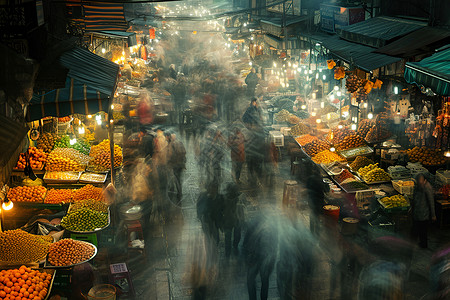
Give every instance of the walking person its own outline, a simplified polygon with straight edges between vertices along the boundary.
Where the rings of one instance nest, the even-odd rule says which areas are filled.
[[[246,160],[249,173],[249,184],[253,186],[257,185],[262,183],[257,181],[262,177],[263,173],[262,167],[264,159],[264,152],[265,148],[264,133],[262,128],[255,128],[250,134],[249,139],[245,147],[246,153]]]
[[[309,206],[311,211],[310,218],[310,231],[318,237],[320,230],[320,216],[322,215],[323,207],[325,204],[325,193],[327,193],[329,189],[328,185],[324,183],[320,175],[315,173],[311,173],[306,180],[306,186]]]
[[[262,113],[260,108],[258,105],[257,98],[253,97],[251,100],[250,105],[246,110],[242,118],[243,123],[245,124],[247,128],[252,129],[262,126]]]
[[[255,94],[255,89],[259,81],[259,79],[254,68],[252,68],[251,72],[248,74],[245,80],[245,82],[247,85],[247,91],[248,95],[253,97]]]
[[[230,135],[228,141],[228,145],[231,151],[232,171],[232,176],[236,183],[240,183],[240,177],[243,165],[245,161],[245,138],[240,129],[237,126],[234,130],[233,134]]]
[[[258,274],[260,274],[261,280],[261,291],[260,296],[261,300],[267,300],[268,298],[269,280],[274,268],[277,255],[278,243],[278,234],[275,224],[270,221],[274,219],[264,216],[260,216],[251,222],[246,233],[243,244],[244,253],[248,269],[247,274],[247,285],[249,297],[250,300],[257,300],[256,285],[256,278]]]
[[[416,184],[414,190],[413,197],[411,202],[411,206],[413,222],[412,230],[411,234],[413,239],[419,238],[419,246],[422,248],[428,248],[428,228],[430,221],[436,221],[435,209],[433,191],[431,184],[429,183],[424,174],[418,174],[415,179],[416,179]]]
[[[169,137],[168,156],[168,166],[172,169],[175,180],[177,191],[177,197],[178,203],[181,201],[183,193],[182,192],[182,174],[186,167],[186,151],[184,146],[182,142],[178,138],[177,140],[176,134],[172,133]]]
[[[237,185],[233,183],[229,183],[226,188],[223,207],[222,212],[222,219],[223,219],[221,227],[225,234],[225,253],[226,257],[229,257],[233,248],[234,253],[238,253],[238,246],[241,239],[241,230],[242,226],[245,221],[243,204],[240,200],[240,196],[241,194]]]

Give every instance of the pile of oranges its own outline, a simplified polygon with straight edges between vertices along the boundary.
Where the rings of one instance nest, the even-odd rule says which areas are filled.
[[[102,188],[98,188],[93,186],[93,185],[88,184],[82,188],[75,191],[73,194],[72,198],[74,202],[76,202],[87,199],[92,199],[97,200],[99,201],[104,199],[103,195],[103,191]]]
[[[32,147],[28,149],[28,150],[30,157],[30,164],[33,170],[34,169],[42,169],[47,159],[47,153],[46,153],[42,150],[35,147]],[[17,169],[24,169],[26,164],[25,153],[21,153],[19,157],[19,159],[16,166]]]
[[[46,192],[47,191],[45,187],[41,186],[19,186],[9,190],[7,195],[8,199],[14,202],[43,202]]]
[[[107,138],[97,145],[91,147],[90,156],[93,157],[93,161],[90,162],[95,170],[107,170],[111,168],[110,147],[110,143]],[[114,144],[114,167],[121,167],[123,159],[122,150],[120,146]]]
[[[47,295],[50,284],[51,283],[52,275],[45,272],[41,272],[37,270],[33,270],[25,266],[22,266],[18,269],[4,270],[0,271],[0,299],[19,299],[21,300],[26,299],[43,300]]]
[[[59,123],[65,123],[71,121],[72,118],[70,116],[67,116],[63,117],[59,117],[58,120]]]
[[[44,202],[50,204],[70,203],[72,199],[73,191],[74,190],[68,189],[50,189],[47,193]]]

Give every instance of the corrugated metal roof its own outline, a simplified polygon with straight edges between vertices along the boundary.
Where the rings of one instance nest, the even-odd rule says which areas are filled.
[[[286,19],[286,26],[289,26],[297,23],[302,22],[309,19],[309,16],[299,16],[291,17],[287,16]],[[280,27],[282,26],[282,19],[280,18],[265,18],[261,19],[261,22],[264,23]]]
[[[395,57],[390,56],[372,52],[377,49],[350,42],[340,39],[337,36],[322,40],[321,44],[326,48],[334,55],[339,58],[349,63],[352,63],[357,66],[361,69],[369,72],[378,68],[395,63],[401,60],[401,58]]]
[[[421,54],[425,54],[433,52],[437,48],[443,45],[450,43],[450,30],[441,29],[427,26],[411,33],[379,49],[374,52],[406,58]]]
[[[382,47],[395,39],[422,28],[426,26],[427,24],[423,22],[383,16],[384,17],[376,17],[348,26],[342,27],[339,31],[339,35],[343,38],[352,42],[358,43],[378,48]]]

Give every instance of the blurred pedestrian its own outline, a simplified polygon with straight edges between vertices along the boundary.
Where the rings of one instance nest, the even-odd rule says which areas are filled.
[[[255,219],[250,223],[244,239],[243,245],[244,253],[248,269],[247,274],[247,285],[249,297],[250,300],[256,300],[256,278],[258,274],[260,274],[261,280],[261,300],[267,300],[268,296],[269,282],[270,276],[273,271],[277,255],[278,243],[278,235],[275,224],[272,223],[268,217],[260,216]]]
[[[247,92],[249,96],[253,97],[255,94],[255,89],[259,81],[259,79],[254,68],[252,68],[250,73],[247,76],[245,80],[245,82],[247,86]]]
[[[216,130],[215,135],[210,145],[210,150],[208,154],[209,156],[210,165],[209,167],[211,174],[210,180],[219,186],[221,181],[222,171],[222,161],[224,157],[224,151],[226,146],[226,142],[220,130]]]
[[[184,146],[182,142],[178,138],[177,140],[176,134],[172,133],[169,138],[168,153],[168,166],[172,169],[177,189],[177,196],[178,202],[181,201],[182,195],[183,195],[182,190],[182,174],[186,167],[186,151]]]
[[[154,133],[149,132],[143,127],[142,127],[139,134],[139,147],[138,145],[139,151],[139,155],[142,157],[153,156],[154,147],[153,142],[155,136]]]
[[[235,127],[233,133],[229,137],[228,141],[228,145],[231,151],[232,171],[232,176],[236,183],[240,183],[240,178],[243,165],[245,161],[245,138],[241,131],[238,127]]]
[[[172,79],[176,80],[177,78],[177,71],[175,69],[175,65],[173,64],[172,63],[169,67],[169,75]]]
[[[323,212],[323,207],[325,204],[325,193],[329,191],[329,187],[323,180],[321,176],[315,173],[311,173],[306,180],[306,185],[308,201],[311,212],[310,217],[310,229],[312,233],[318,236],[320,232],[320,218]]]
[[[258,180],[263,174],[262,167],[265,155],[264,156],[265,148],[265,140],[264,133],[261,128],[256,128],[251,131],[245,148],[246,150],[246,161],[249,173],[249,181],[250,185],[262,184]]]
[[[187,277],[185,279],[190,285],[193,290],[192,297],[193,300],[203,300],[207,298],[208,287],[215,282],[218,272],[218,258],[216,245],[202,233],[198,233],[193,237],[188,246],[187,253],[188,258],[187,261]]]
[[[398,300],[403,299],[403,292],[405,280],[405,269],[404,265],[393,262],[379,261],[370,265],[361,272],[360,279],[360,285],[358,295],[358,300]]]
[[[258,105],[257,98],[252,97],[254,98],[251,99],[250,105],[246,110],[242,118],[243,123],[250,129],[252,129],[256,127],[262,126],[262,113]]]
[[[241,228],[245,221],[244,212],[244,208],[242,203],[240,199],[241,194],[237,185],[233,183],[229,183],[226,188],[222,212],[222,217],[223,221],[221,226],[225,234],[225,253],[226,257],[229,257],[231,253],[231,249],[233,249],[235,253],[238,253],[238,246],[241,239]]]
[[[222,221],[222,214],[221,209],[223,206],[223,196],[219,194],[218,188],[217,184],[213,182],[208,185],[206,192],[201,193],[197,202],[197,217],[201,222],[203,230],[207,238],[213,240],[217,245],[219,242],[219,231],[220,225]]]
[[[415,179],[416,179],[416,183],[411,204],[413,223],[411,234],[413,239],[419,238],[419,246],[422,248],[428,248],[428,228],[430,221],[436,221],[435,209],[434,200],[434,195],[433,190],[431,184],[427,180],[424,174],[418,174]]]

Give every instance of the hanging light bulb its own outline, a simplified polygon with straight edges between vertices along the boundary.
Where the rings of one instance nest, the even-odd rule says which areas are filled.
[[[336,94],[339,98],[342,94],[340,91],[337,91]]]
[[[303,110],[305,110],[306,109],[306,105],[302,105],[301,108]]]
[[[445,150],[444,156],[448,158],[450,158],[450,152],[448,149],[446,152]]]
[[[87,118],[90,119],[92,118],[92,115],[87,115]]]
[[[330,150],[331,152],[335,152],[336,149],[333,147],[331,147]]]
[[[104,48],[102,48],[101,51],[104,55],[106,51],[106,49]]]
[[[342,125],[338,125],[338,129],[342,129],[344,127]]]
[[[3,209],[7,211],[12,209],[14,204],[13,203],[13,202],[8,199],[7,199],[3,202],[2,207]]]
[[[317,72],[315,78],[318,79],[319,79],[319,74]]]
[[[374,113],[370,112],[368,114],[368,119],[373,119],[373,114]]]
[[[351,126],[351,130],[354,130],[355,131],[357,127],[356,124],[352,124]]]
[[[85,128],[82,126],[81,125],[78,129],[78,133],[81,135],[85,134]]]
[[[309,70],[308,73],[311,74],[314,72],[311,70]]]
[[[321,119],[316,119],[316,123],[319,124],[321,123]]]
[[[277,65],[275,61],[273,64],[274,67],[277,67]]]
[[[72,145],[76,144],[76,138],[73,138],[69,140],[70,145]]]
[[[338,86],[334,86],[334,90],[337,91],[339,90],[339,87]]]
[[[326,75],[323,75],[322,79],[323,77],[323,80],[326,80]]]
[[[397,96],[398,92],[398,88],[396,85],[394,88],[394,94],[396,94]]]

